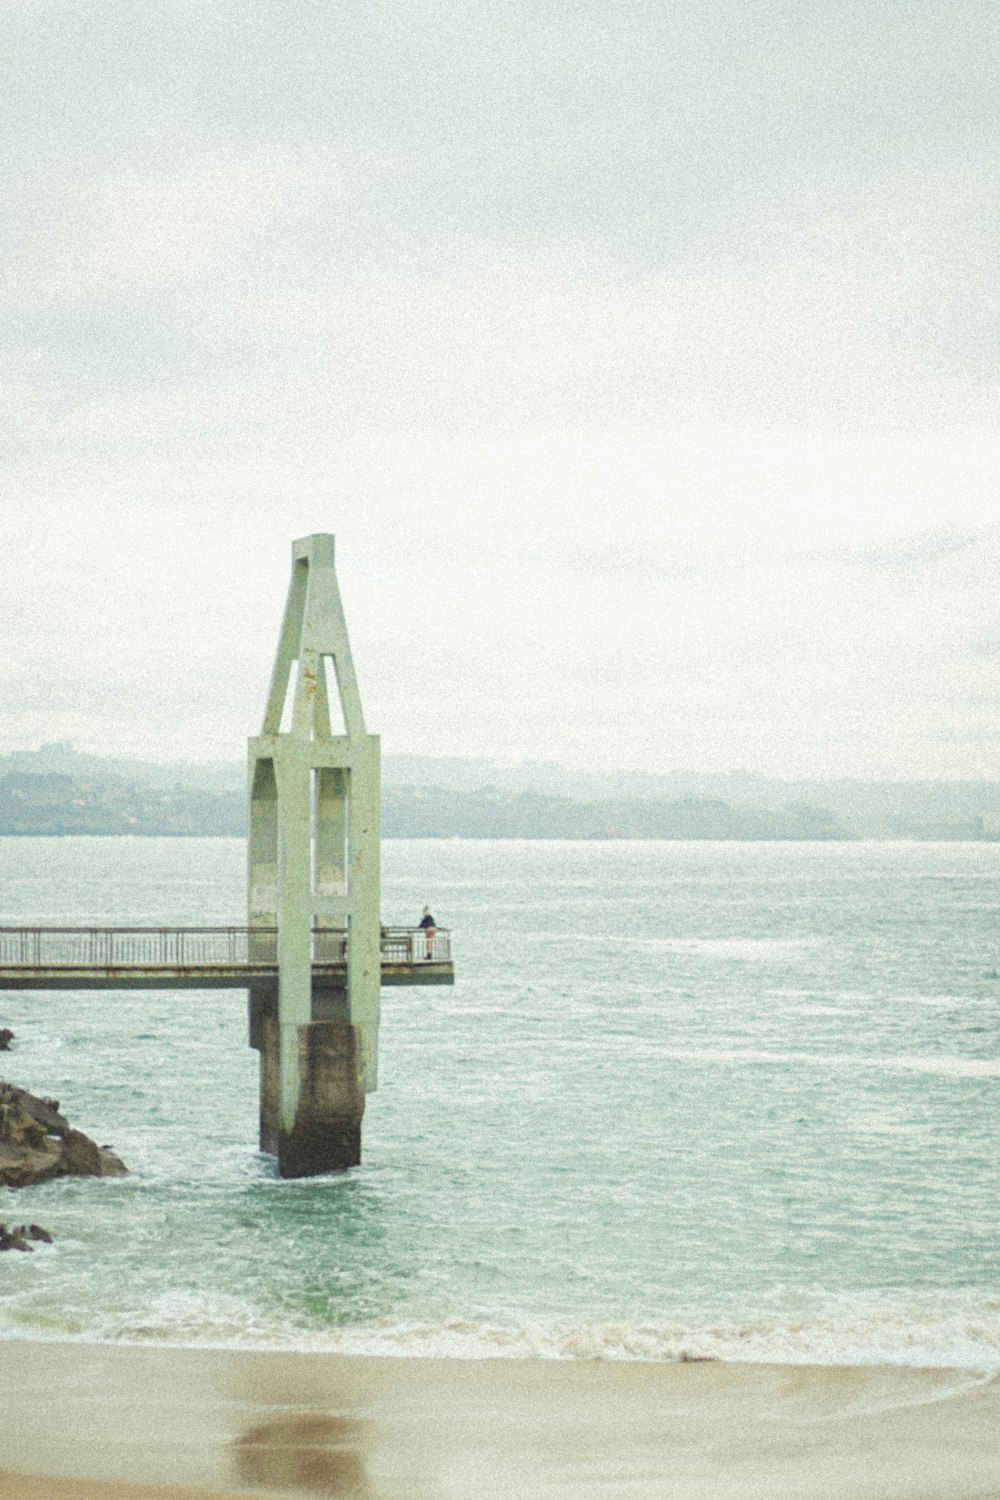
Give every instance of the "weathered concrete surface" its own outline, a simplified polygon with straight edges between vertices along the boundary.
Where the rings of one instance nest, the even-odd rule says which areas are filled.
[[[263,1050],[265,1021],[268,1016],[277,1017],[278,987],[276,977],[272,979],[256,979],[250,984],[248,996],[248,1045],[259,1052]]]
[[[275,998],[274,1007],[263,1010],[258,1016],[256,1047],[259,1053],[259,1142],[261,1151],[277,1156],[280,1125],[280,1032]]]
[[[299,1038],[300,1093],[305,1100],[304,1111],[297,1111],[297,1129],[292,1133],[300,1146],[286,1146],[285,1160],[302,1156],[301,1143],[307,1134],[312,1142],[308,1154],[318,1160],[330,1159],[316,1171],[336,1170],[358,1164],[360,1157],[360,1122],[364,1107],[364,1092],[354,1075],[350,1040],[343,1033],[351,1032],[346,991],[342,986],[313,985],[312,1004],[313,1026],[302,1027]],[[277,1156],[281,1159],[281,1065],[277,981],[258,981],[250,992],[250,1045],[260,1053],[259,1141],[261,1150]],[[341,1142],[332,1146],[312,1139],[313,1135],[332,1132]],[[313,1031],[318,1022],[339,1024],[340,1030]]]
[[[58,1109],[58,1101],[41,1099],[16,1086],[0,1081],[0,1185],[19,1188],[63,1175],[121,1176],[127,1173],[126,1165],[112,1151],[98,1146],[82,1132],[73,1129]]]
[[[256,979],[250,987],[248,1009],[248,1038],[250,1047],[262,1051],[266,1017],[278,1017],[278,985],[275,979]],[[314,973],[312,987],[311,1020],[350,1022],[349,1000],[345,984]]]
[[[276,1015],[265,1015],[262,1026],[260,1135],[262,1149],[277,1155],[280,1176],[297,1177],[344,1170],[360,1163],[361,1124],[365,1105],[363,1048],[359,1027],[340,1021],[319,1021],[298,1028],[299,1096],[293,1128],[282,1129],[280,1110],[280,1028]]]

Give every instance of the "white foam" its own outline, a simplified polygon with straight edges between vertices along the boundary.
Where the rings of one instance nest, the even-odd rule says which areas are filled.
[[[585,1323],[550,1329],[531,1322],[509,1327],[462,1319],[428,1322],[383,1320],[364,1326],[332,1328],[268,1326],[240,1299],[170,1294],[146,1315],[87,1329],[34,1319],[0,1318],[0,1334],[7,1340],[43,1338],[76,1342],[115,1342],[200,1347],[293,1350],[395,1358],[506,1359],[665,1362],[706,1359],[737,1363],[872,1367],[933,1368],[967,1371],[978,1376],[1000,1373],[1000,1303],[942,1311],[885,1307],[856,1313],[835,1310],[801,1318],[767,1318],[699,1326],[656,1321]]]
[[[578,1360],[673,1362],[688,1359],[715,1359],[732,1362],[865,1366],[888,1365],[966,1369],[979,1372],[1000,1371],[1000,1317],[996,1314],[978,1319],[932,1318],[922,1322],[889,1315],[863,1316],[852,1319],[816,1317],[792,1322],[758,1321],[698,1328],[670,1323],[620,1323],[580,1324],[554,1331],[531,1325],[508,1329],[457,1321],[440,1325],[395,1323],[365,1330],[344,1330],[337,1342],[344,1352],[410,1357],[519,1358]]]

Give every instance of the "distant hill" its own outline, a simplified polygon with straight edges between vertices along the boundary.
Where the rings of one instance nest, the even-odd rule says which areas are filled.
[[[591,803],[527,791],[512,794],[491,786],[472,792],[457,792],[444,787],[385,787],[383,794],[383,828],[385,835],[405,838],[426,837],[590,839],[835,839],[851,835],[825,810],[807,807],[785,808],[779,811],[736,809],[718,800],[688,799],[674,803],[615,799]]]
[[[673,804],[617,800],[591,804],[530,792],[510,794],[488,787],[472,793],[425,787],[386,788],[383,799],[383,832],[386,837],[549,838],[584,839],[630,838],[711,839],[841,838],[851,836],[828,814],[815,808],[786,808],[777,813],[733,808],[721,802],[690,800]],[[0,835],[95,834],[242,836],[246,830],[243,792],[214,792],[181,787],[165,788],[138,785],[118,777],[96,779],[53,772],[0,776]]]
[[[384,784],[447,788],[457,792],[471,792],[488,786],[512,795],[527,791],[589,803],[617,802],[674,804],[691,801],[720,802],[734,809],[771,811],[799,807],[822,808],[855,836],[883,838],[991,838],[1000,836],[1000,781],[944,781],[784,780],[741,771],[721,773],[678,772],[666,774],[635,771],[576,771],[548,762],[525,762],[509,765],[475,758],[439,758],[388,755],[384,761]]]
[[[241,836],[245,829],[245,808],[243,794],[180,788],[170,789],[137,786],[120,778],[94,779],[54,773],[0,775],[0,835],[76,834],[108,834]]]
[[[243,791],[245,786],[245,766],[243,762],[159,763],[92,755],[78,751],[68,742],[51,742],[34,751],[14,751],[0,757],[0,778],[13,774],[60,774],[83,779],[95,784],[113,781],[169,789],[180,787],[211,791]]]
[[[386,837],[784,839],[890,838],[1000,840],[1000,782],[943,782],[781,781],[738,772],[723,775],[577,772],[549,763],[502,764],[483,758],[388,756],[384,759],[383,830]],[[64,742],[0,756],[0,833],[99,833],[242,836],[245,829],[244,766],[238,762],[166,765],[81,754]]]

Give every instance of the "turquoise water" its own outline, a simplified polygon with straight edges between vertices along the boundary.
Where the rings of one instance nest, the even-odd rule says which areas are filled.
[[[256,1149],[256,1055],[246,1047],[245,1000],[240,992],[0,995],[0,1020],[18,1034],[2,1076],[60,1101],[72,1122],[122,1153],[132,1172],[124,1181],[59,1181],[0,1197],[0,1219],[37,1219],[56,1235],[55,1246],[0,1260],[0,1335],[294,1347],[394,1354],[494,1354],[672,1359],[684,1352],[747,1359],[1000,1366],[1000,1040],[998,1036],[1000,845],[396,842],[384,846],[386,921],[413,922],[426,900],[455,935],[457,986],[383,993],[382,1083],[366,1109],[363,1167],[341,1177],[283,1183]],[[245,853],[239,840],[0,839],[0,922],[241,923]]]

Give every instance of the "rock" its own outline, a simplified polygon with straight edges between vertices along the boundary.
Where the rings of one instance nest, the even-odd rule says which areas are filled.
[[[11,1029],[5,1027],[0,1029],[0,1051],[4,1051],[9,1050],[11,1041],[14,1040],[15,1035]]]
[[[25,1240],[25,1226],[21,1225],[10,1229],[4,1224],[0,1224],[0,1251],[16,1250],[24,1252],[31,1252],[34,1248]]]
[[[27,1241],[53,1243],[53,1239],[47,1230],[36,1224],[9,1227],[4,1223],[0,1223],[0,1252],[12,1250],[32,1253],[34,1246]]]
[[[108,1149],[99,1147],[86,1135],[73,1129],[58,1109],[58,1101],[41,1099],[20,1088],[0,1081],[0,1186],[22,1187],[63,1175],[121,1176],[128,1170],[118,1156]]]

